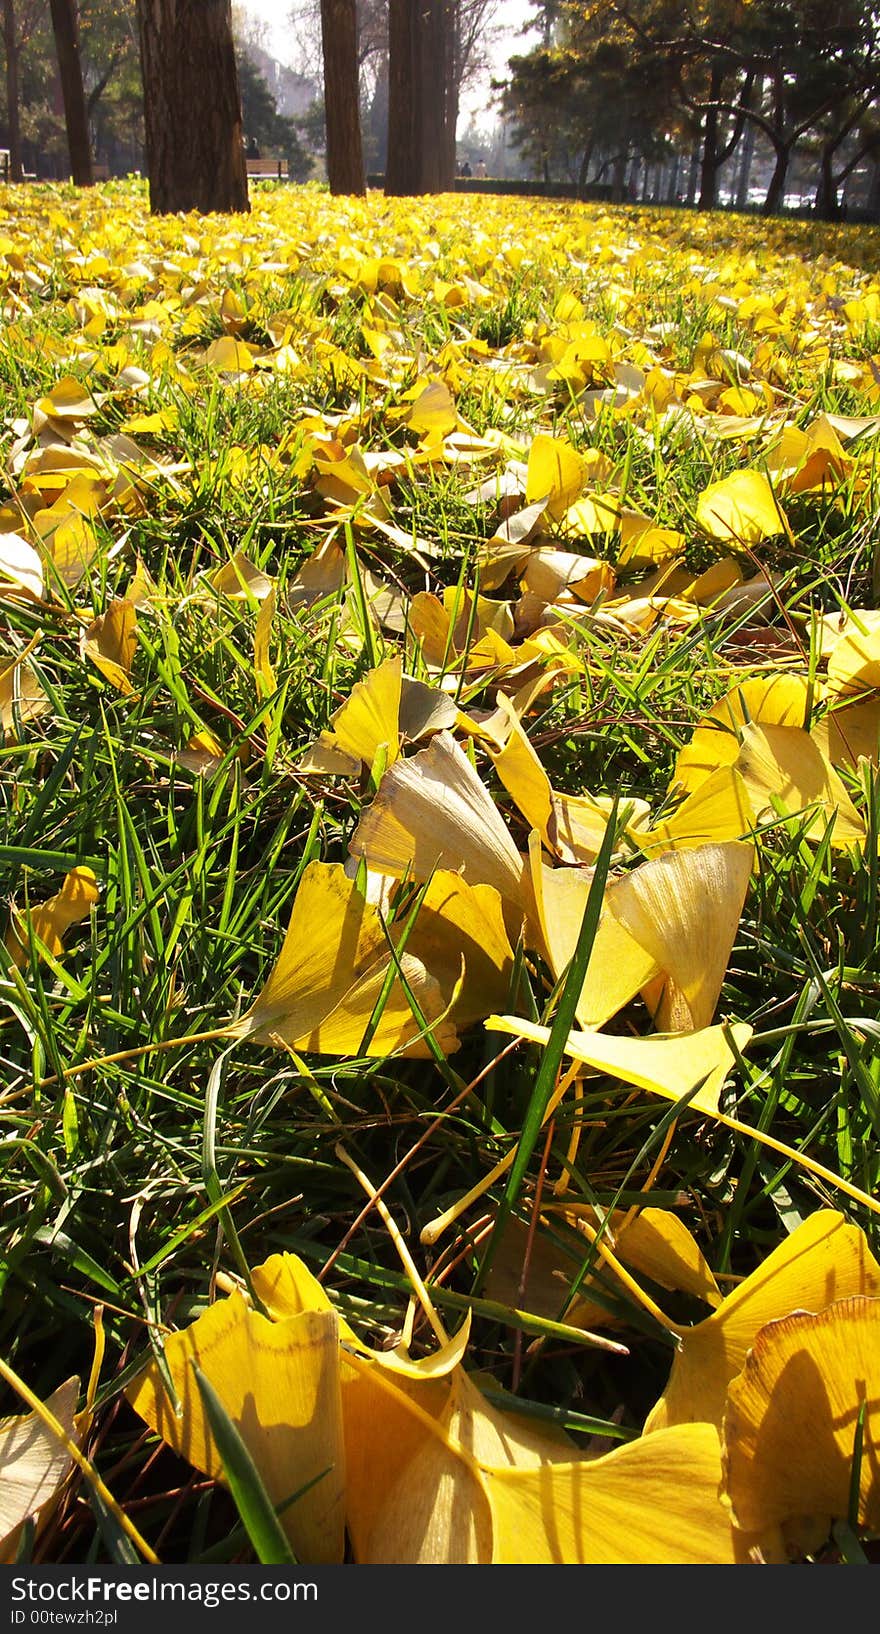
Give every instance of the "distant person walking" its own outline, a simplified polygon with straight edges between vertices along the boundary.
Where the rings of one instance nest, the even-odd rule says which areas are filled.
[[[476,179],[486,179],[488,174],[485,162],[481,159],[477,164],[474,174]]]

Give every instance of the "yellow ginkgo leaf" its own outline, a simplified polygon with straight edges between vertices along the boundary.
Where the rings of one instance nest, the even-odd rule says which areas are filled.
[[[670,561],[683,554],[686,542],[683,534],[676,530],[658,525],[649,517],[623,509],[619,518],[619,542],[616,565],[637,568]]]
[[[251,1272],[251,1282],[254,1294],[274,1321],[280,1321],[307,1311],[332,1312],[335,1308],[325,1289],[297,1256],[285,1253],[275,1255]],[[455,1336],[444,1345],[417,1360],[411,1359],[406,1348],[402,1343],[389,1350],[375,1350],[358,1335],[341,1314],[336,1312],[340,1342],[395,1374],[414,1380],[441,1379],[461,1363],[469,1340],[471,1321],[470,1311]]]
[[[39,400],[36,406],[39,413],[49,418],[60,420],[81,420],[96,415],[100,406],[100,399],[96,399],[85,384],[70,376],[66,376],[55,385],[48,394]]]
[[[856,1430],[860,1409],[864,1412],[856,1523],[874,1533],[880,1525],[880,1299],[853,1296],[833,1302],[817,1313],[798,1311],[760,1328],[746,1356],[742,1372],[730,1382],[722,1427],[724,1494],[737,1526],[754,1531],[779,1523],[792,1541],[800,1534],[828,1536],[832,1522],[850,1514]]]
[[[832,820],[831,844],[838,847],[862,843],[865,838],[865,826],[842,782],[812,735],[797,727],[747,725],[743,727],[736,767],[742,778],[756,819],[773,818],[775,800],[791,815],[812,814],[805,828],[805,838],[821,839]]]
[[[767,1259],[725,1298],[716,1312],[684,1334],[664,1393],[650,1414],[645,1429],[653,1431],[669,1425],[707,1421],[721,1427],[729,1384],[741,1371],[761,1328],[796,1311],[822,1312],[831,1303],[857,1295],[880,1295],[880,1267],[871,1254],[862,1230],[848,1224],[840,1213],[821,1209],[804,1221]]]
[[[214,591],[231,599],[247,600],[251,598],[263,602],[273,591],[273,580],[264,573],[242,552],[237,552],[229,561],[216,569],[209,575],[208,582]]]
[[[861,631],[852,628],[836,642],[828,660],[829,691],[846,696],[880,687],[880,623],[875,619]]]
[[[539,833],[545,848],[567,863],[588,864],[594,862],[602,843],[614,802],[609,796],[571,795],[552,790],[548,777],[522,726],[515,706],[502,692],[497,697],[499,726],[507,736],[500,750],[487,744],[489,755],[502,782],[531,827]],[[646,802],[634,798],[628,802],[627,834],[639,832],[650,810]]]
[[[616,581],[614,572],[608,563],[570,552],[540,546],[529,552],[520,578],[524,588],[549,603],[554,602],[564,591],[570,591],[581,601],[589,603],[602,593],[613,591]]]
[[[21,1528],[30,1517],[35,1517],[39,1529],[40,1516],[52,1503],[71,1469],[72,1461],[67,1450],[35,1412],[0,1420],[0,1565],[14,1565]],[[71,1438],[75,1439],[75,1410],[80,1387],[78,1378],[70,1378],[47,1399],[45,1405]]]
[[[692,793],[713,773],[723,766],[733,766],[738,759],[742,729],[749,721],[762,726],[781,725],[804,728],[809,715],[811,693],[808,678],[800,675],[776,674],[770,677],[746,680],[721,699],[698,723],[688,744],[680,751],[676,763],[674,784],[685,792]]]
[[[601,1027],[660,973],[652,954],[634,940],[606,906],[601,916],[575,1015],[583,1027]],[[530,939],[537,942],[557,981],[564,973],[575,952],[590,889],[590,875],[584,870],[569,868],[550,869],[542,863],[535,830],[529,840],[534,925],[530,919]]]
[[[254,368],[254,357],[251,348],[244,342],[235,338],[231,335],[226,335],[211,343],[204,351],[203,360],[205,366],[220,373],[235,376],[251,372]]]
[[[351,855],[364,858],[370,868],[401,878],[408,872],[418,881],[426,881],[436,868],[460,873],[469,884],[492,884],[505,902],[521,908],[523,901],[523,862],[488,792],[455,740],[445,731],[437,734],[428,747],[407,760],[399,760],[383,777],[377,796],[362,816],[350,844]]]
[[[0,730],[3,736],[11,736],[16,733],[19,721],[23,724],[29,720],[38,717],[50,709],[50,701],[25,653],[21,653],[0,667]],[[28,653],[36,643],[32,642],[27,649]]]
[[[770,481],[763,473],[742,469],[707,487],[698,498],[696,516],[699,527],[712,539],[729,544],[755,545],[780,534],[790,535],[790,529],[774,495]]]
[[[484,1469],[482,1473],[494,1527],[494,1562],[500,1564],[732,1564],[747,1558],[748,1540],[736,1536],[718,1496],[721,1466],[718,1431],[708,1423],[665,1431],[661,1446],[655,1437],[634,1441],[600,1458],[533,1469]]]
[[[331,718],[331,728],[322,733],[315,748],[320,752],[337,751],[357,770],[362,762],[369,769],[373,767],[380,748],[384,749],[386,766],[393,765],[399,754],[401,694],[402,690],[402,659],[395,655],[372,670],[352,688],[350,696]],[[305,770],[315,769],[307,756]]]
[[[277,681],[270,657],[270,647],[272,628],[276,607],[276,594],[274,584],[266,598],[261,603],[254,627],[254,669],[258,693],[263,698],[271,697],[277,687]]]
[[[563,1053],[595,1070],[675,1102],[696,1088],[689,1105],[712,1117],[718,1114],[720,1092],[737,1061],[727,1035],[728,1031],[738,1053],[745,1052],[753,1032],[747,1024],[735,1023],[728,1029],[718,1025],[682,1036],[637,1038],[599,1033],[571,1032],[566,1040]],[[486,1030],[503,1032],[544,1046],[549,1042],[550,1028],[518,1017],[494,1015],[485,1021]]]
[[[733,841],[671,851],[646,863],[614,883],[606,896],[607,909],[635,942],[645,949],[661,973],[650,1007],[659,1030],[666,1032],[694,1032],[709,1026],[715,1010],[737,931],[753,864],[754,846]]]
[[[137,649],[136,614],[133,602],[127,598],[115,598],[109,605],[106,612],[94,620],[83,633],[82,648],[84,656],[88,657],[117,690],[126,696],[134,692],[130,677],[134,655]]]
[[[413,403],[406,422],[411,431],[430,440],[440,440],[449,433],[455,431],[458,424],[458,416],[452,394],[443,380],[436,379],[428,382]]]
[[[754,826],[754,818],[746,786],[735,765],[722,765],[701,782],[681,803],[671,817],[640,833],[637,840],[648,857],[659,853],[746,838]]]
[[[344,1387],[347,1468],[346,1517],[355,1560],[358,1564],[489,1564],[492,1560],[493,1540],[492,1517],[479,1470],[450,1437],[449,1422],[460,1387],[461,1369],[449,1378],[420,1384],[404,1379],[393,1379],[376,1363],[349,1370]]]
[[[333,1310],[309,1310],[274,1322],[249,1307],[238,1291],[212,1305],[188,1328],[164,1338],[164,1357],[178,1403],[170,1401],[159,1365],[153,1360],[128,1389],[129,1404],[176,1452],[196,1468],[221,1481],[225,1476],[198,1388],[194,1365],[209,1379],[254,1460],[271,1501],[282,1508],[279,1519],[297,1558],[304,1563],[331,1564],[342,1560],[344,1541],[345,1458],[342,1424],[337,1321]],[[313,1483],[293,1504],[288,1500]]]
[[[544,499],[547,515],[559,520],[573,504],[583,490],[587,474],[585,462],[568,442],[540,433],[534,437],[530,448],[526,481],[526,500],[529,505]]]
[[[875,695],[864,700],[829,710],[823,718],[821,726],[827,733],[827,756],[834,766],[844,766],[856,770],[859,758],[864,758],[876,766],[880,760],[880,695]],[[818,730],[813,733],[818,738]]]
[[[89,917],[92,906],[99,900],[99,893],[96,878],[92,870],[85,866],[76,868],[67,874],[61,888],[56,894],[30,910],[28,916],[34,935],[54,957],[59,957],[64,951],[64,934],[74,925]],[[7,950],[20,968],[26,964],[28,956],[27,933],[22,915],[16,913],[6,939]]]
[[[356,1056],[392,966],[392,956],[378,911],[363,899],[354,880],[339,866],[313,862],[308,865],[299,884],[281,953],[266,983],[249,1011],[229,1028],[230,1034],[268,1044],[277,1039],[299,1051]],[[418,1038],[420,1028],[399,976],[395,976],[369,1047],[370,1054],[384,1055],[395,1049],[422,1056],[430,1054],[429,1044]],[[402,972],[428,1022],[437,1024],[435,1036],[442,1049],[455,1049],[457,1040],[454,1028],[442,1018],[448,1002],[438,983],[410,952],[400,955]]]
[[[25,598],[42,598],[44,585],[43,566],[39,555],[29,543],[14,532],[0,532],[0,594],[21,596]]]

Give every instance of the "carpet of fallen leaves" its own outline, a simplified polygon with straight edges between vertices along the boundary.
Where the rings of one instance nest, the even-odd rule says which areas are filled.
[[[0,850],[4,871],[0,1046],[4,1200],[0,1361],[10,1415],[0,1423],[0,1548],[5,1559],[83,1559],[99,1513],[107,1559],[185,1559],[195,1507],[209,1559],[319,1562],[695,1562],[864,1559],[880,1526],[880,1270],[868,1246],[876,1215],[880,673],[880,287],[877,230],[469,197],[333,200],[316,188],[256,188],[249,218],[149,218],[142,188],[116,184],[86,194],[45,186],[0,194],[4,412],[0,506]]]

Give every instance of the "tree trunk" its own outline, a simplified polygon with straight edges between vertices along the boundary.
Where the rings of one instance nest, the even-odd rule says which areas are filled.
[[[692,146],[690,161],[686,202],[689,208],[695,205],[700,165],[700,139],[696,137]]]
[[[677,150],[673,153],[669,169],[665,195],[667,204],[672,205],[678,203],[678,193],[681,156]]]
[[[757,129],[755,123],[748,119],[743,137],[743,147],[741,164],[735,200],[735,208],[741,212],[747,208],[749,200],[750,178],[755,149]]]
[[[783,208],[787,175],[790,157],[790,147],[781,143],[776,148],[776,162],[761,213],[766,216],[779,213]]]
[[[453,73],[452,48],[452,0],[389,0],[389,137],[385,192],[399,196],[452,189],[454,177],[454,135],[449,141],[449,127],[453,119],[453,100],[449,88]]]
[[[359,108],[359,83],[356,0],[321,0],[321,18],[324,82],[327,170],[331,195],[364,195],[365,183]]]
[[[145,105],[146,150],[151,212],[245,212],[249,209],[239,89],[232,34],[230,0],[136,0]]]
[[[9,179],[14,182],[22,182],[23,176],[20,124],[19,57],[14,0],[3,0],[3,27],[6,67],[7,116],[9,142]]]
[[[461,59],[461,33],[460,0],[446,0],[445,38],[445,49],[447,73],[445,92],[443,148],[441,163],[441,187],[443,191],[453,190],[456,171],[456,142],[460,103],[460,89],[463,66]]]
[[[76,0],[50,0],[51,14],[63,97],[71,175],[76,186],[90,186],[93,182],[91,148],[79,50]]]
[[[822,148],[820,156],[820,169],[815,201],[815,211],[818,218],[830,222],[842,219],[838,202],[837,183],[833,170],[834,148],[827,145]]]
[[[417,38],[418,21],[416,0],[389,0],[389,94],[388,149],[385,177],[385,191],[387,195],[404,196],[420,192],[420,159],[417,114],[418,45]]]
[[[699,210],[712,210],[716,204],[719,161],[719,113],[717,107],[709,106],[705,116],[702,155],[700,169],[700,191],[698,205]],[[715,103],[720,96],[723,84],[723,70],[715,64],[711,70],[708,102]]]

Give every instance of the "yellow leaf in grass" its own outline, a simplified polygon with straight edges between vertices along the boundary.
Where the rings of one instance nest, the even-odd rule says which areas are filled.
[[[272,579],[265,574],[242,552],[236,552],[232,558],[210,574],[208,582],[213,590],[233,600],[247,600],[251,598],[261,602],[270,596],[274,587]]]
[[[277,687],[277,681],[270,657],[270,647],[272,628],[276,607],[276,594],[274,584],[268,596],[262,601],[257,615],[254,632],[254,668],[258,693],[263,698],[271,697]]]
[[[575,449],[566,442],[539,432],[534,438],[530,447],[526,481],[526,501],[530,505],[540,500],[546,500],[545,510],[553,518],[559,520],[583,491],[587,473],[585,463]]]
[[[538,1470],[513,1468],[484,1470],[483,1475],[494,1526],[495,1563],[624,1565],[699,1564],[732,1564],[746,1558],[747,1540],[736,1537],[718,1496],[721,1466],[718,1432],[711,1424],[695,1424],[665,1432],[662,1445],[654,1445],[655,1437],[638,1439],[594,1461],[551,1464]]]
[[[523,728],[515,705],[502,692],[496,699],[499,722],[506,734],[506,740],[499,750],[487,745],[489,755],[502,782],[530,826],[537,830],[546,849],[567,863],[586,864],[594,862],[602,843],[614,802],[609,796],[571,795],[553,790],[548,777]],[[627,834],[634,835],[640,831],[649,813],[648,803],[634,798],[628,802]]]
[[[42,599],[44,581],[42,564],[39,554],[28,542],[14,532],[0,532],[0,594]]]
[[[763,473],[742,469],[711,485],[702,492],[697,502],[696,517],[699,527],[712,539],[729,544],[755,545],[781,534],[791,538],[790,528],[779,506],[768,478]]]
[[[363,762],[368,769],[372,767],[380,747],[384,747],[387,765],[391,766],[399,756],[399,725],[402,684],[402,659],[396,656],[385,661],[354,686],[348,699],[332,716],[330,729],[320,735],[319,744],[321,749],[336,749],[357,767]]]
[[[383,777],[377,795],[362,816],[350,844],[351,855],[364,858],[369,868],[400,878],[409,872],[416,881],[426,881],[436,868],[460,873],[469,884],[492,884],[505,902],[520,908],[523,902],[523,862],[487,790],[456,741],[445,731],[437,734],[428,747],[407,760],[399,760]]]
[[[99,900],[99,892],[95,875],[89,867],[77,867],[67,874],[60,890],[44,902],[30,909],[28,916],[34,934],[53,956],[58,957],[64,952],[64,936],[70,928],[88,918],[92,907]],[[7,949],[18,966],[23,967],[28,959],[28,942],[23,916],[14,911],[12,924],[6,938]]]
[[[723,765],[713,772],[690,793],[670,817],[638,835],[638,842],[647,856],[675,850],[747,838],[754,825],[754,818],[747,788],[735,765]]]
[[[834,1211],[821,1209],[804,1221],[769,1257],[723,1300],[717,1311],[684,1334],[664,1394],[652,1411],[644,1428],[653,1431],[675,1424],[707,1421],[721,1427],[729,1384],[742,1370],[758,1334],[765,1325],[798,1311],[820,1312],[834,1302],[855,1295],[880,1296],[880,1267],[871,1254],[863,1232]]]
[[[129,678],[137,645],[135,605],[127,597],[112,600],[105,613],[93,620],[83,633],[83,652],[121,694],[130,695],[135,691]]]
[[[738,1527],[754,1531],[781,1524],[788,1539],[809,1549],[815,1537],[827,1538],[833,1521],[849,1516],[856,1429],[860,1408],[865,1408],[856,1523],[874,1533],[880,1526],[880,1299],[855,1295],[834,1301],[818,1312],[796,1311],[759,1329],[739,1374],[730,1382],[722,1425],[724,1495]]]
[[[249,1307],[238,1291],[210,1306],[190,1327],[164,1337],[164,1357],[181,1411],[176,1411],[154,1360],[126,1391],[131,1406],[162,1439],[197,1469],[222,1482],[224,1473],[197,1385],[194,1367],[198,1367],[211,1382],[256,1464],[271,1502],[284,1507],[278,1517],[297,1558],[305,1563],[330,1564],[342,1561],[344,1542],[345,1460],[342,1423],[337,1320],[332,1310],[307,1310],[274,1322]],[[315,1483],[292,1504],[287,1500],[311,1482]]]
[[[533,1238],[529,1226],[513,1217],[507,1223],[486,1282],[486,1297],[549,1319],[591,1331],[622,1321],[591,1296],[600,1283],[592,1276],[586,1277],[573,1301],[567,1303],[571,1284],[580,1270],[591,1243],[579,1226],[581,1217],[595,1231],[598,1211],[591,1205],[543,1203],[540,1227]],[[667,1289],[685,1292],[716,1308],[722,1299],[717,1283],[695,1239],[683,1221],[669,1210],[648,1207],[635,1211],[615,1211],[604,1230],[603,1239],[618,1260]],[[604,1288],[617,1283],[613,1269],[599,1262]],[[525,1288],[521,1288],[528,1241],[532,1240]]]
[[[451,997],[464,969],[462,984],[448,1017],[459,1028],[484,1017],[506,1001],[513,967],[513,952],[505,929],[501,900],[497,890],[488,885],[469,885],[460,875],[438,870],[429,882],[406,948],[418,959]]]
[[[698,723],[689,742],[679,753],[676,763],[674,785],[691,794],[719,767],[735,765],[739,754],[741,730],[748,721],[760,725],[782,725],[803,728],[808,720],[812,691],[807,676],[778,674],[769,677],[745,680],[718,702]]]
[[[873,623],[865,627],[863,631],[853,628],[847,631],[835,644],[828,660],[829,691],[846,696],[880,687],[880,621],[875,613]]]
[[[428,382],[413,403],[406,422],[410,430],[423,438],[440,441],[449,433],[454,431],[458,424],[458,416],[453,397],[444,381],[438,379]]]
[[[654,984],[648,1004],[659,1031],[695,1033],[711,1024],[736,936],[754,859],[754,846],[733,841],[671,851],[646,863],[616,881],[606,894],[607,909],[633,940],[648,953],[661,973]]]
[[[356,1056],[393,961],[378,911],[364,899],[340,866],[311,862],[305,870],[296,895],[281,953],[266,983],[249,1011],[229,1028],[230,1035],[270,1044],[277,1038],[299,1051]],[[368,1051],[375,1056],[398,1050],[423,1057],[431,1054],[427,1043],[417,1038],[420,1028],[399,977],[395,976]],[[400,959],[403,974],[427,1020],[435,1024],[439,1047],[452,1051],[458,1044],[454,1027],[441,1018],[448,1002],[439,985],[418,959],[405,950]]]
[[[632,938],[607,907],[608,891],[575,1015],[583,1027],[601,1027],[660,973],[652,954]],[[541,860],[537,832],[530,836],[530,860],[534,922],[529,933],[546,959],[557,981],[564,973],[574,955],[590,889],[591,875],[585,870],[570,868],[548,868]]]
[[[863,843],[866,833],[864,823],[839,777],[811,734],[797,727],[748,725],[742,728],[741,746],[736,765],[745,785],[756,819],[773,817],[775,799],[792,815],[813,812],[804,832],[806,838],[821,839],[832,819],[831,845],[839,847]]]
[[[564,1045],[564,1054],[594,1070],[675,1102],[700,1085],[689,1106],[710,1116],[718,1114],[720,1093],[737,1060],[725,1034],[728,1030],[740,1055],[747,1047],[753,1031],[746,1023],[735,1023],[728,1029],[718,1025],[685,1035],[638,1037],[571,1031]],[[508,1033],[514,1037],[544,1045],[549,1041],[550,1028],[517,1017],[493,1015],[484,1023],[488,1031]]]
[[[0,730],[5,737],[11,737],[16,731],[18,722],[26,722],[41,715],[50,709],[50,701],[26,655],[22,653],[0,667]],[[26,649],[30,651],[34,643]]]
[[[14,1565],[22,1527],[33,1516],[39,1533],[41,1519],[52,1506],[73,1464],[66,1449],[34,1411],[24,1415],[0,1419],[0,1565]],[[76,1439],[75,1410],[80,1388],[79,1379],[70,1378],[46,1400],[45,1405],[72,1439]]]
[[[251,372],[254,368],[254,357],[251,348],[244,342],[228,334],[211,343],[204,351],[202,360],[205,366],[219,373],[234,376]]]

